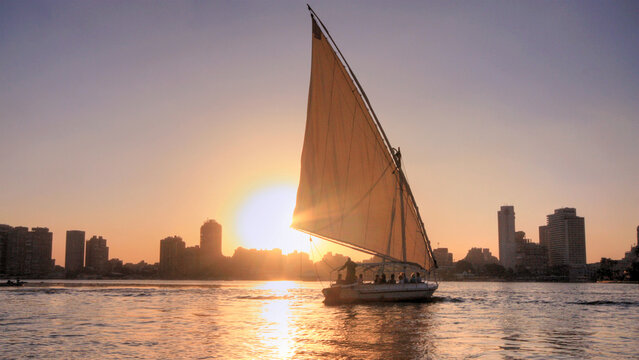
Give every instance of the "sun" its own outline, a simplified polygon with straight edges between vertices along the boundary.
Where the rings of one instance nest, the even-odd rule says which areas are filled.
[[[264,187],[251,193],[240,207],[236,217],[235,230],[239,236],[241,245],[248,248],[265,249],[279,248],[285,254],[295,251],[309,252],[309,244],[308,235],[301,233],[290,228],[296,199],[296,188],[292,185],[281,184]]]

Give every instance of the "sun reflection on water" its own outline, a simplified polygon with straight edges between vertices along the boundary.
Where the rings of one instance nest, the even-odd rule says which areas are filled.
[[[291,281],[272,281],[256,286],[256,289],[270,292],[268,296],[269,300],[264,301],[261,308],[260,315],[264,321],[264,325],[258,330],[257,335],[260,341],[265,347],[273,349],[274,354],[274,358],[291,358],[294,354],[294,342],[293,335],[295,329],[291,324],[291,301],[288,296],[291,289],[297,286],[295,282]]]
[[[291,313],[289,305],[289,300],[273,300],[265,302],[261,312],[261,316],[266,322],[264,326],[258,334],[262,343],[267,347],[273,347],[275,352],[276,358],[288,358],[292,357],[294,351],[293,346],[292,329],[289,325],[289,320]]]

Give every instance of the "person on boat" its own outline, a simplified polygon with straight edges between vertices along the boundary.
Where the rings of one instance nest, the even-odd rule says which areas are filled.
[[[342,278],[342,274],[340,273],[338,273],[338,277],[336,281],[336,284],[344,284],[344,280]]]
[[[363,279],[363,274],[359,274],[358,280],[358,284],[361,284],[359,285],[363,284],[364,280]]]
[[[374,284],[378,284],[380,283],[380,279],[379,274],[377,274],[375,275]]]
[[[398,283],[402,284],[405,283],[405,277],[403,272],[400,272],[398,279]]]
[[[395,274],[393,274],[395,273],[391,274],[390,279],[388,281],[389,284],[395,284],[396,282],[395,278]]]
[[[413,274],[412,272],[411,277],[409,282],[412,283],[416,283],[416,276],[414,272]]]
[[[398,167],[401,166],[401,157],[402,157],[400,148],[399,147],[395,150],[394,148],[394,156],[396,163]]]
[[[422,279],[419,272],[416,273],[416,279],[415,277],[416,281],[414,282],[418,283],[421,283],[422,281]]]
[[[356,276],[355,272],[357,264],[351,260],[349,256],[344,265],[340,268],[337,270],[339,271],[343,269],[346,269],[346,278],[344,282],[347,284],[351,284],[356,282]]]
[[[382,284],[386,284],[387,282],[386,275],[384,272],[381,276],[380,283]]]

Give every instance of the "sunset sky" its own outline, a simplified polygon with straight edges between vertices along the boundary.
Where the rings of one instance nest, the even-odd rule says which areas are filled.
[[[180,234],[189,246],[199,244],[199,226],[209,217],[223,224],[223,253],[230,256],[237,246],[309,251],[307,237],[285,227],[291,219],[299,173],[310,75],[311,25],[305,1],[1,1],[0,12],[0,223],[16,226],[45,226],[53,230],[53,255],[58,265],[64,265],[65,230],[78,229],[107,238],[111,256],[128,262],[159,261],[159,239]],[[587,261],[592,263],[603,257],[619,258],[635,243],[639,214],[639,1],[492,1],[470,2],[440,1],[324,1],[310,3],[326,25],[363,85],[393,146],[401,146],[405,169],[434,247],[448,247],[458,261],[472,247],[488,247],[498,257],[497,215],[500,205],[515,205],[516,227],[538,242],[538,228],[557,207],[575,207],[579,216],[585,217]],[[340,249],[317,243],[321,251]]]

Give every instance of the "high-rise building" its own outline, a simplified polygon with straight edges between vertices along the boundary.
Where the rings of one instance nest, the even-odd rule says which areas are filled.
[[[5,270],[8,275],[21,275],[26,274],[25,259],[25,248],[28,244],[30,247],[31,241],[27,239],[30,237],[28,227],[18,226],[12,229],[8,234],[6,245],[6,257]]]
[[[222,257],[221,245],[222,243],[222,226],[214,220],[208,220],[200,227],[200,239],[201,259],[206,264],[210,264],[214,260]]]
[[[17,227],[9,229],[11,227],[3,229],[7,232],[1,237],[4,239],[3,252],[4,272],[9,275],[24,276],[42,276],[47,274],[53,270],[54,260],[51,259],[52,251],[52,234],[47,228],[35,227],[31,231],[26,227]]]
[[[498,225],[499,247],[499,258],[500,264],[506,268],[515,268],[516,253],[515,232],[515,214],[513,206],[501,206],[501,208],[498,212]]]
[[[639,246],[639,226],[637,226],[637,246]]]
[[[159,272],[162,277],[171,277],[179,275],[181,262],[185,251],[185,243],[180,236],[174,236],[172,237],[168,237],[160,241],[160,255]]]
[[[549,233],[549,229],[547,225],[541,225],[543,226],[539,226],[539,244],[544,250],[545,248],[546,256],[547,266],[549,265],[549,261],[548,259],[550,255],[549,254],[549,250],[550,246],[549,241],[550,237]]]
[[[84,266],[85,232],[78,230],[70,230],[66,232],[65,264],[65,269],[67,273],[76,273],[82,271]]]
[[[200,270],[200,260],[201,251],[200,246],[196,245],[194,246],[185,248],[179,260],[180,266],[179,264],[180,275],[188,277],[194,277],[198,275]]]
[[[54,267],[54,260],[52,260],[52,231],[51,233],[47,227],[36,227],[31,230],[32,250],[30,262],[30,273],[36,275],[45,275],[52,271]]]
[[[547,227],[549,262],[549,266],[560,266],[564,265],[575,266],[586,265],[585,230],[584,218],[577,216],[575,208],[562,208],[554,210],[554,214],[547,215]]]
[[[548,230],[548,226],[546,225],[541,225],[543,226],[539,226],[539,244],[547,249],[549,248],[549,242],[548,244],[549,239]]]
[[[100,236],[93,236],[90,240],[86,241],[86,257],[85,266],[87,270],[102,273],[106,272],[108,268],[108,253],[107,240]]]
[[[448,252],[448,248],[435,248],[437,249],[433,249],[433,257],[434,257],[436,261],[438,266],[441,268],[449,267],[453,266],[453,254]]]
[[[464,260],[467,261],[476,266],[482,266],[488,264],[493,264],[498,263],[498,259],[492,255],[488,248],[478,248],[472,247],[468,252]]]
[[[517,270],[525,269],[532,275],[541,275],[546,272],[548,264],[547,260],[548,256],[546,247],[535,243],[525,237],[525,232],[519,230],[515,235],[517,259],[516,260]]]
[[[0,274],[6,273],[7,250],[7,243],[9,234],[12,230],[14,228],[8,225],[0,224]]]

